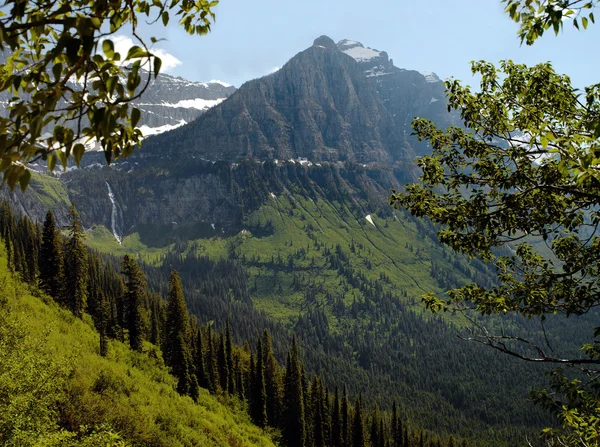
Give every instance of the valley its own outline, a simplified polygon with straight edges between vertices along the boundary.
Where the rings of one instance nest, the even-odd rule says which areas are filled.
[[[285,366],[291,335],[297,337],[307,376],[318,375],[329,390],[347,388],[351,402],[360,396],[369,408],[376,404],[388,415],[394,403],[408,428],[445,438],[452,434],[477,446],[513,446],[552,422],[549,416],[526,399],[530,389],[540,384],[544,367],[523,363],[459,338],[471,325],[459,314],[435,316],[426,310],[420,295],[440,292],[472,282],[489,288],[496,283],[496,272],[479,260],[458,255],[437,241],[435,226],[389,204],[388,195],[419,179],[414,157],[428,154],[430,148],[412,136],[411,123],[415,115],[433,120],[442,128],[460,124],[457,115],[446,111],[445,86],[435,74],[397,68],[385,51],[374,50],[347,39],[337,43],[323,35],[276,72],[234,88],[223,83],[195,83],[164,75],[139,105],[143,113],[142,129],[147,137],[134,154],[105,167],[103,152],[87,151],[78,169],[74,166],[52,177],[41,164],[25,193],[0,190],[0,198],[8,200],[16,213],[42,223],[49,208],[65,236],[69,223],[69,206],[73,202],[82,218],[86,245],[116,272],[121,258],[126,255],[140,263],[152,294],[166,298],[170,270],[179,272],[188,309],[200,324],[222,331],[229,320],[236,344],[258,339],[266,326],[272,335],[275,358]],[[481,317],[480,323],[524,330],[539,337],[541,329],[523,318],[507,318],[498,323]],[[563,336],[569,331],[559,323],[547,323],[554,346],[571,347]],[[270,439],[248,429],[253,443],[232,445],[270,445]],[[227,415],[227,426],[241,424],[240,438],[245,436],[245,419]],[[220,409],[212,400],[205,406]]]

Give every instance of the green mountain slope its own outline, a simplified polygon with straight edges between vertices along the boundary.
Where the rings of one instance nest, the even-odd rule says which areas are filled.
[[[323,376],[330,387],[346,385],[353,396],[361,393],[368,402],[376,401],[387,410],[395,399],[409,421],[438,433],[454,433],[486,440],[487,445],[514,445],[546,422],[545,417],[526,400],[528,387],[539,373],[532,368],[456,338],[456,333],[466,325],[457,315],[441,320],[424,311],[419,296],[427,291],[440,291],[467,281],[490,281],[491,275],[484,265],[454,256],[436,241],[433,228],[401,211],[393,212],[385,202],[386,192],[365,169],[294,168],[294,175],[269,172],[269,168],[259,164],[232,169],[229,179],[239,185],[246,200],[245,212],[235,226],[212,228],[211,224],[139,225],[124,237],[122,245],[101,225],[88,232],[88,243],[97,249],[112,254],[138,253],[149,265],[149,282],[159,290],[173,267],[181,273],[190,310],[203,322],[229,315],[240,339],[254,339],[266,324],[270,326],[277,347],[287,345],[289,331],[301,337],[302,355],[308,370]],[[130,186],[152,181],[140,171],[123,176]],[[73,176],[70,188],[81,188],[95,180],[89,176]],[[218,261],[229,263],[227,268],[218,268]],[[284,362],[284,350],[280,349],[280,362]],[[114,179],[116,191],[121,181]],[[181,184],[192,182],[182,177]]]
[[[41,445],[47,446],[96,445],[207,446],[274,446],[269,436],[251,424],[245,412],[224,405],[203,389],[196,405],[191,399],[177,395],[175,379],[169,375],[153,346],[148,344],[144,354],[134,352],[121,343],[110,341],[108,358],[101,358],[98,353],[98,336],[88,315],[83,322],[42,296],[14,277],[7,269],[5,253],[3,247],[0,253],[0,283],[2,287],[0,303],[0,444],[10,446]]]

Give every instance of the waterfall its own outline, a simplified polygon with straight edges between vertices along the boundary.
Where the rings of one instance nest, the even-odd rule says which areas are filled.
[[[108,190],[108,196],[112,204],[111,219],[111,230],[114,236],[121,245],[122,240],[123,230],[123,218],[122,211],[111,188],[110,184],[107,181],[106,183]]]

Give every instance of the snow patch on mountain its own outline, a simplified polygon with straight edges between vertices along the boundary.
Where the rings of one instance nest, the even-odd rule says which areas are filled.
[[[381,56],[381,53],[373,49],[356,46],[343,51],[345,53],[354,58],[356,61],[361,62],[367,61]]]
[[[164,102],[154,104],[148,103],[143,103],[137,104],[140,106],[161,106],[173,108],[191,108],[204,111],[221,103],[225,98],[221,98],[213,100],[209,100],[200,98],[194,98],[192,99],[187,99],[181,100],[176,103],[172,103]]]
[[[365,215],[366,220],[370,223],[375,227],[377,226],[374,223],[371,215],[367,215],[366,217]]]
[[[431,72],[421,72],[421,74],[425,77],[426,81],[430,83],[434,83],[441,82],[440,78],[435,73]]]
[[[337,44],[339,49],[343,52],[352,57],[359,62],[364,62],[373,59],[381,57],[383,52],[378,51],[364,46],[359,42],[345,39],[341,41]]]
[[[143,125],[139,128],[144,136],[145,137],[158,134],[175,129],[188,123],[182,119],[178,123],[174,125],[166,124],[162,126],[154,127],[150,127],[147,125]]]

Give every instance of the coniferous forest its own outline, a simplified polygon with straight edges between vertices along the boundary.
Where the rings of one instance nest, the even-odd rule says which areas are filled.
[[[308,373],[300,358],[299,345],[295,337],[289,341],[284,363],[280,364],[275,355],[271,334],[266,326],[256,339],[235,344],[230,320],[200,324],[197,318],[188,314],[180,274],[174,269],[170,273],[165,297],[149,290],[144,272],[135,259],[126,254],[120,261],[100,256],[83,245],[83,232],[79,215],[73,204],[69,213],[70,225],[63,233],[58,230],[52,212],[48,211],[42,227],[25,216],[15,216],[8,203],[3,202],[0,213],[0,232],[5,248],[8,270],[15,275],[79,319],[89,315],[97,332],[97,349],[101,356],[109,355],[109,339],[123,343],[132,350],[147,356],[160,355],[175,379],[177,392],[197,402],[201,388],[222,398],[234,406],[243,408],[258,427],[264,428],[284,445],[291,446],[340,447],[344,446],[403,447],[471,445],[467,439],[457,440],[452,434],[440,436],[409,424],[395,402],[390,411],[381,411],[377,405],[368,406],[361,395],[350,396],[346,388],[330,388],[319,375]],[[18,427],[7,427],[3,433],[3,440],[9,443],[18,433]],[[60,424],[71,430],[69,416],[62,414]],[[148,349],[147,341],[161,350]]]

